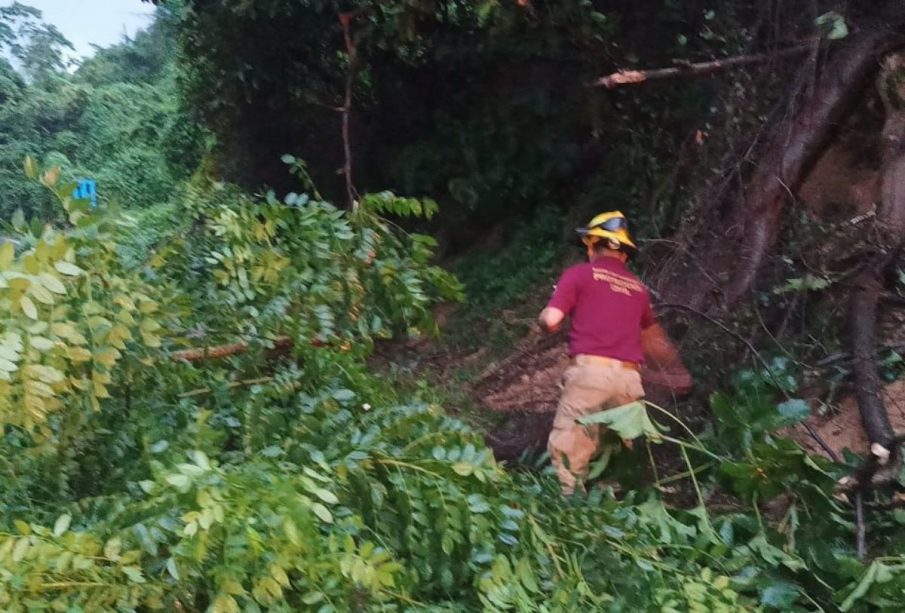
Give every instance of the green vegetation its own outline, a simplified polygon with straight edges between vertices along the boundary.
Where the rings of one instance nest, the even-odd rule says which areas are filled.
[[[352,1],[343,4],[357,65],[351,66],[336,2],[267,0],[258,2],[162,2],[153,27],[66,72],[61,57],[67,41],[20,3],[0,10],[0,45],[14,60],[0,63],[0,323],[0,609],[11,611],[583,611],[897,611],[905,591],[905,518],[888,492],[873,494],[866,537],[873,558],[858,559],[853,506],[839,493],[839,481],[861,463],[854,455],[836,463],[808,454],[785,435],[810,412],[799,385],[806,374],[794,359],[767,357],[754,368],[731,365],[732,380],[705,382],[712,394],[690,424],[659,406],[636,403],[593,417],[611,429],[582,496],[564,499],[543,457],[526,457],[518,468],[499,464],[462,407],[438,403],[463,397],[462,383],[372,364],[378,342],[435,338],[437,304],[462,302],[447,343],[505,351],[523,329],[498,315],[531,316],[568,252],[562,237],[570,219],[611,204],[642,220],[638,235],[658,236],[682,220],[687,169],[666,165],[711,130],[728,140],[759,124],[770,93],[738,110],[755,85],[727,92],[707,81],[639,98],[622,92],[602,101],[582,86],[617,56],[628,65],[688,54],[726,55],[759,36],[753,3],[729,2],[717,12],[700,2],[639,2],[619,11],[607,2]],[[352,86],[355,200],[346,204],[339,112],[346,79]],[[73,178],[96,177],[102,205],[73,199]],[[774,295],[824,288],[795,278]],[[454,275],[435,263],[441,243],[453,258]],[[599,478],[619,478],[627,490],[617,498]],[[717,372],[722,353],[694,356]],[[809,18],[793,16],[793,32]],[[640,439],[631,452],[620,441]]]
[[[596,490],[585,500],[561,501],[554,478],[509,474],[496,464],[477,432],[434,407],[397,394],[391,381],[368,373],[363,362],[375,337],[429,327],[432,300],[455,298],[460,290],[451,277],[427,264],[431,240],[395,230],[376,215],[377,209],[414,212],[414,202],[381,193],[350,214],[301,194],[256,200],[228,186],[200,183],[189,193],[178,223],[144,265],[128,265],[109,234],[129,218],[91,212],[68,196],[72,185],[56,185],[56,172],[40,174],[62,204],[71,230],[20,228],[21,251],[4,245],[3,437],[3,531],[0,542],[4,608],[13,610],[48,607],[133,608],[324,610],[470,607],[565,610],[605,608],[735,610],[758,604],[783,608],[848,598],[881,603],[899,588],[896,557],[878,559],[867,572],[850,555],[849,526],[831,495],[839,471],[771,433],[807,415],[800,402],[773,404],[770,380],[795,383],[785,372],[742,377],[735,395],[715,398],[716,432],[680,443],[699,480],[721,482],[742,501],[736,513],[715,515],[699,504],[687,511],[668,510],[653,489],[618,502]],[[222,361],[178,362],[167,356],[192,331],[204,330],[204,343],[240,338],[251,344],[250,352]],[[789,495],[789,506],[779,524],[751,515],[743,504]],[[620,433],[664,439],[641,410],[609,424]],[[287,359],[268,362],[261,353],[281,335],[291,336],[295,348]]]
[[[0,51],[9,48],[20,72],[0,57],[0,215],[8,219],[16,209],[47,214],[54,209],[47,196],[23,179],[22,162],[26,155],[38,156],[49,166],[60,166],[66,174],[65,179],[90,178],[97,180],[99,202],[137,208],[163,203],[174,197],[177,185],[195,170],[206,145],[204,134],[182,109],[176,91],[176,48],[172,43],[172,18],[162,11],[151,27],[119,45],[99,51],[71,74],[66,72],[62,52],[70,44],[54,28],[41,22],[40,13],[16,3],[0,10],[0,20],[8,30],[0,30]]]

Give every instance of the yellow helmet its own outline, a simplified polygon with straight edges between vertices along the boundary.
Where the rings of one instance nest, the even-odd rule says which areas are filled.
[[[631,239],[626,218],[620,211],[608,211],[600,214],[591,219],[586,227],[576,229],[585,244],[590,246],[602,239],[607,239],[618,242],[620,246],[636,250],[636,245]]]

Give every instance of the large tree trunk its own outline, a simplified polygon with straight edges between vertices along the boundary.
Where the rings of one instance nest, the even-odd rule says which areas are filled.
[[[875,23],[853,37],[823,69],[815,87],[798,112],[780,124],[766,148],[761,162],[742,196],[743,208],[738,212],[744,232],[742,258],[728,287],[727,298],[730,305],[736,302],[750,289],[765,257],[774,244],[780,228],[782,215],[789,198],[799,186],[810,168],[825,148],[841,120],[861,96],[879,61],[892,47],[905,41],[905,32],[885,22],[881,24]]]
[[[879,297],[883,288],[884,272],[894,261],[905,240],[905,54],[898,54],[887,58],[879,80],[879,89],[887,114],[882,134],[883,158],[881,198],[877,214],[874,239],[876,251],[857,279],[850,303],[849,326],[854,360],[853,369],[859,408],[867,437],[872,445],[877,444],[882,447],[881,454],[892,451],[895,437],[883,400],[881,382],[876,363],[876,314]]]
[[[724,218],[703,223],[692,239],[686,237],[679,242],[696,245],[695,253],[677,259],[676,268],[662,272],[658,283],[666,300],[701,308],[712,302],[714,286],[721,292],[724,306],[734,305],[748,292],[778,236],[787,204],[833,136],[836,127],[863,94],[882,58],[897,46],[905,44],[905,2],[892,1],[881,4],[880,8],[870,11],[872,18],[856,26],[856,31],[838,45],[820,71],[812,87],[797,96],[792,110],[777,120],[759,151],[757,166],[745,185],[735,195]]]

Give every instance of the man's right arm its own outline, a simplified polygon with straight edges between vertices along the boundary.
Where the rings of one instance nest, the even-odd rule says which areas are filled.
[[[563,311],[556,307],[547,306],[549,307],[544,308],[540,314],[538,320],[539,325],[545,332],[552,333],[556,332],[561,326],[566,316]]]
[[[543,331],[550,333],[556,332],[562,325],[566,317],[574,307],[577,294],[577,287],[573,276],[567,269],[561,276],[547,305],[539,315],[538,322]]]

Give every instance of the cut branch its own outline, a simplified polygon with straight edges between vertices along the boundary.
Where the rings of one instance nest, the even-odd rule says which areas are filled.
[[[673,67],[644,70],[621,70],[607,76],[602,77],[593,82],[592,86],[611,89],[627,85],[633,85],[655,80],[706,76],[723,71],[803,55],[812,48],[812,42],[769,53],[738,56],[723,59],[697,63],[690,63],[682,62]]]
[[[170,356],[172,360],[177,361],[192,362],[211,359],[219,359],[243,353],[249,349],[249,344],[245,342],[239,342],[221,345],[188,349],[174,352]],[[281,336],[274,339],[274,345],[271,351],[275,353],[279,353],[293,346],[293,339],[287,336]],[[317,346],[321,345],[320,341],[312,341],[313,346]]]

